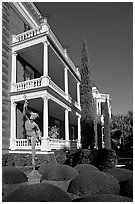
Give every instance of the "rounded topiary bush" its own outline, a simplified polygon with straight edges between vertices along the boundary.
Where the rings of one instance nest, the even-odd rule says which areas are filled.
[[[39,172],[42,176],[42,180],[46,180],[61,181],[65,181],[70,180],[77,176],[79,174],[78,171],[71,167],[66,165],[55,163],[50,163],[46,164],[42,164],[38,170]]]
[[[99,171],[98,168],[92,165],[88,164],[79,164],[78,166],[77,164],[74,168],[80,173],[82,173],[86,171]]]
[[[133,171],[125,169],[115,168],[108,170],[108,174],[109,173],[115,177],[119,182],[120,186],[120,195],[126,196],[132,198],[133,196]]]
[[[110,174],[98,171],[87,171],[85,172],[80,174],[76,177],[69,183],[68,189],[67,191],[71,193],[75,194],[81,197],[84,197],[101,193],[105,193],[107,194],[111,193],[115,194],[119,194],[120,187],[118,181],[112,176]]]
[[[2,170],[2,184],[13,184],[27,182],[28,180],[25,174],[20,170],[14,167],[3,167]]]
[[[126,181],[130,179],[133,179],[133,171],[125,169],[117,168],[111,168],[113,169],[108,169],[107,172],[115,177],[119,182]]]
[[[4,202],[44,202],[42,201],[51,202],[71,202],[71,200],[69,196],[63,191],[57,187],[50,184],[45,184],[41,183],[43,184],[38,184],[28,185],[21,187],[9,195],[4,199]]]
[[[81,198],[73,200],[73,202],[130,202],[134,201],[130,198],[129,198],[122,196],[114,194],[99,194],[101,195],[90,196],[85,198]]]

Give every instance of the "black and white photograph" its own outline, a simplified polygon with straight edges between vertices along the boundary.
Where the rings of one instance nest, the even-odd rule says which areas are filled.
[[[2,138],[2,202],[133,202],[133,1],[127,1],[92,1],[65,1],[11,2],[2,1],[1,5],[2,33],[2,67],[1,71],[2,89]]]

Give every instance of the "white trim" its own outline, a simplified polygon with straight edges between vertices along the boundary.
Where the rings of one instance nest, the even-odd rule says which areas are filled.
[[[71,108],[66,105],[62,102],[53,96],[51,94],[47,93],[47,96],[49,96],[49,98],[61,106],[69,111],[71,111]]]
[[[32,27],[33,28],[38,27],[38,24],[36,22],[28,12],[22,4],[21,2],[12,2],[16,8],[17,8],[20,13]]]
[[[9,150],[9,153],[18,153],[27,154],[25,153],[30,154],[32,154],[31,149],[30,151],[24,150],[25,151],[21,150],[16,150],[18,151],[14,150],[15,151]],[[50,151],[36,151],[36,155],[39,154],[54,154],[54,152]]]

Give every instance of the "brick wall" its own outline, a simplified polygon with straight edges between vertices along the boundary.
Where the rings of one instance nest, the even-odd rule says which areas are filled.
[[[2,4],[2,145],[3,151],[5,148],[5,150],[9,148],[10,130],[10,104],[11,106],[10,99],[10,93],[11,73],[12,55],[11,50],[11,43],[12,35],[22,33],[20,32],[24,32],[24,23],[21,16],[18,16],[18,15],[15,8],[12,3],[4,2]]]

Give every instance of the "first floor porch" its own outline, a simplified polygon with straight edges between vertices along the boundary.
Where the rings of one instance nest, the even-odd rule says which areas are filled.
[[[80,148],[81,144],[81,140],[80,123],[81,115],[76,110],[64,103],[54,96],[47,92],[47,90],[34,94],[30,93],[26,95],[18,96],[11,96],[11,125],[10,146],[9,148],[11,153],[16,152],[31,152],[31,145],[27,139],[27,134],[26,136],[25,130],[23,110],[23,106],[26,99],[28,100],[29,106],[30,111],[38,113],[39,117],[35,121],[38,125],[42,133],[42,137],[41,141],[36,141],[36,151],[40,154],[41,153],[52,151],[56,149],[63,149],[65,148],[70,149],[73,142],[76,146],[76,148]]]

